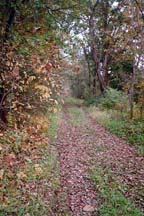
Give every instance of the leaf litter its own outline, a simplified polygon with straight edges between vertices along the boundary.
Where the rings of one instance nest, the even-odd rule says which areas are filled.
[[[98,166],[111,170],[113,177],[121,184],[127,185],[124,192],[124,196],[130,199],[134,202],[136,206],[142,209],[144,208],[143,203],[143,192],[142,192],[144,184],[144,158],[138,154],[135,148],[127,143],[123,140],[117,137],[109,132],[103,127],[98,124],[86,113],[87,123],[85,124],[80,123],[79,125],[71,123],[70,117],[67,108],[63,114],[62,120],[58,130],[57,146],[58,146],[60,169],[60,179],[61,189],[59,193],[65,193],[65,204],[60,202],[58,207],[60,212],[64,215],[83,216],[87,215],[88,216],[98,215],[98,210],[100,201],[94,183],[90,177],[90,171],[94,169]]]

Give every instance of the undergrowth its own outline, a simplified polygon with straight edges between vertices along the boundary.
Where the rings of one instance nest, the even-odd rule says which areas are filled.
[[[122,116],[121,112],[120,112],[113,110],[101,110],[95,107],[90,107],[89,110],[89,112],[93,119],[94,119],[99,123],[104,126],[111,132],[122,138],[126,139],[129,143],[131,143],[137,147],[138,151],[138,153],[143,155],[144,153],[144,121],[134,120],[128,120],[126,116]]]
[[[75,107],[72,107],[68,108],[68,109],[71,123],[76,126],[82,125],[86,125],[87,123],[87,119],[84,112],[82,108]]]
[[[126,189],[124,185],[120,185],[113,177],[112,171],[104,169],[101,167],[97,167],[96,169],[92,171],[91,176],[91,177],[95,183],[96,190],[98,191],[100,201],[98,211],[97,210],[98,215],[103,216],[141,216],[143,215],[140,209],[135,207],[134,203],[125,197],[124,194]]]
[[[69,96],[64,99],[64,103],[70,106],[75,106],[73,105],[78,106],[82,106],[84,102],[84,100],[78,98],[74,98],[74,97]]]
[[[0,132],[0,137],[0,195],[0,216],[9,216],[13,215],[20,216],[26,215],[31,216],[50,215],[56,204],[55,195],[55,190],[59,188],[59,170],[57,162],[57,154],[56,150],[51,147],[50,140],[56,138],[56,132],[59,116],[56,112],[47,116],[39,118],[39,124],[30,124],[26,127],[22,129],[18,129],[15,131]],[[49,118],[48,122],[45,120]],[[46,121],[48,125],[46,127]]]
[[[50,122],[49,128],[47,132],[47,134],[51,141],[54,141],[56,139],[57,135],[57,129],[60,117],[60,112],[58,112],[56,113],[52,115],[53,114],[48,115],[48,118]]]

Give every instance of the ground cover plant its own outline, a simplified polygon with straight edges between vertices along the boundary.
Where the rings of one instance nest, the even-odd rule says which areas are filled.
[[[52,209],[55,208],[57,201],[55,198],[55,192],[59,187],[59,174],[57,156],[57,151],[51,145],[51,139],[55,138],[57,129],[56,125],[58,124],[58,114],[49,113],[45,116],[38,117],[39,121],[38,125],[30,125],[25,128],[25,130],[9,131],[1,133],[0,152],[1,169],[0,176],[0,182],[1,190],[0,194],[1,199],[0,210],[0,215],[10,215],[14,214],[19,216],[28,214],[29,215],[38,215],[51,214]],[[53,128],[51,129],[49,125],[53,122]],[[49,131],[53,131],[49,137]]]
[[[99,193],[101,200],[99,206],[100,204],[99,210],[98,208],[99,215],[106,216],[117,216],[115,215],[124,216],[122,215],[129,216],[142,216],[143,214],[140,209],[135,207],[134,203],[125,197],[125,188],[126,186],[121,184],[115,180],[111,171],[111,170],[101,167],[96,167],[95,170],[93,170],[91,174],[91,178],[95,181],[95,185],[96,189]]]
[[[135,107],[134,114],[134,118],[132,119],[129,118],[129,113],[128,98],[121,95],[122,93],[117,92],[117,90],[114,90],[108,89],[105,97],[101,97],[97,106],[92,106],[89,108],[89,112],[92,117],[98,122],[104,126],[110,131],[120,137],[125,139],[130,143],[131,143],[136,146],[137,146],[138,152],[143,155],[144,153],[144,119],[139,117],[139,113],[137,109],[137,107]]]

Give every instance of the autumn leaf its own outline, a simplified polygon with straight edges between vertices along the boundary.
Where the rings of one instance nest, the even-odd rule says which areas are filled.
[[[38,164],[36,164],[34,165],[35,173],[34,175],[38,175],[43,173],[43,171],[40,165]]]
[[[52,68],[52,64],[51,63],[47,63],[45,66],[45,67],[48,71]]]
[[[8,165],[12,166],[16,158],[15,154],[11,153],[9,154],[4,157],[5,161]]]
[[[27,179],[27,175],[23,172],[22,171],[18,173],[17,174],[18,179]]]
[[[2,168],[0,171],[0,180],[2,180],[4,176],[4,170]]]

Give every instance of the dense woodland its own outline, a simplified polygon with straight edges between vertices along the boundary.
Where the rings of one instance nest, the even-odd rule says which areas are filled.
[[[0,216],[11,215],[25,216],[34,215],[47,215],[43,212],[50,212],[48,215],[66,215],[64,214],[52,214],[55,208],[50,202],[48,210],[42,203],[39,196],[33,198],[32,194],[33,188],[26,182],[33,181],[35,186],[40,183],[40,180],[45,178],[49,179],[53,178],[53,187],[56,187],[57,177],[57,173],[54,156],[48,157],[45,153],[47,150],[47,143],[54,142],[58,120],[60,117],[60,111],[65,104],[74,104],[79,107],[84,107],[93,119],[113,133],[131,143],[136,147],[138,154],[143,155],[144,151],[144,30],[144,4],[143,0],[51,0],[0,0],[0,117]],[[45,165],[48,164],[49,168],[49,176],[45,175],[46,169],[43,174],[39,161],[42,157],[46,160]],[[137,206],[141,208],[142,199],[139,195],[139,201]],[[123,215],[119,213],[114,215],[130,216],[132,213]],[[143,215],[135,212],[134,216]],[[34,207],[38,202],[40,207]],[[102,215],[113,215],[103,213]],[[54,198],[57,192],[54,192]]]

